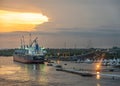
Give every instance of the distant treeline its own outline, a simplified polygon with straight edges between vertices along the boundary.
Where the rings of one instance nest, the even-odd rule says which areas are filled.
[[[50,57],[55,57],[53,58],[60,57],[68,57],[69,59],[69,56],[77,56],[85,58],[90,58],[88,57],[93,58],[95,58],[96,55],[96,59],[99,58],[101,58],[103,53],[104,54],[106,55],[103,57],[107,59],[120,58],[120,48],[114,47],[113,48],[107,49],[96,48],[84,49],[77,49],[79,48],[75,49],[47,49],[47,56]]]
[[[47,55],[50,56],[59,56],[57,55],[62,56],[67,56],[65,55],[69,56],[78,55],[84,54],[88,52],[90,52],[90,50],[84,49],[53,49],[47,48],[46,51],[47,51]],[[4,49],[0,50],[0,56],[12,56],[13,54],[16,49]]]
[[[71,56],[84,54],[92,51],[95,51],[95,49],[54,49],[48,48],[46,49],[47,53],[47,56]],[[12,56],[14,52],[16,49],[4,49],[0,50],[0,56]]]
[[[76,56],[83,55],[81,56],[86,57],[87,55],[87,57],[91,56],[92,58],[92,55],[95,55],[104,53],[106,58],[120,58],[120,48],[114,47],[108,50],[109,49],[99,49],[95,48],[85,49],[80,49],[78,48],[74,49],[76,48],[71,49],[73,48],[68,49],[64,49],[63,47],[63,49],[59,49],[58,47],[58,49],[54,49],[48,48],[46,49],[47,53],[47,55],[45,56],[50,57],[55,57],[55,58],[59,56],[62,57]],[[16,49],[5,49],[3,50],[4,49],[0,50],[0,56],[12,56],[13,54]]]
[[[47,55],[50,56],[71,56],[85,54],[96,50],[92,48],[90,49],[77,49],[79,48],[75,49],[71,49],[73,48],[67,49],[62,48],[64,49],[49,49],[48,47],[47,51]]]
[[[16,49],[4,49],[0,50],[0,56],[12,56],[15,50]]]

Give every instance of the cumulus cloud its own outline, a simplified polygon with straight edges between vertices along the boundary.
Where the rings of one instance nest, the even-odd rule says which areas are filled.
[[[1,26],[0,24],[1,31],[0,32],[4,32],[19,31],[33,31],[35,26],[39,24],[39,25],[44,23],[47,22],[48,22],[48,17],[43,15],[44,14],[38,13],[33,13],[19,12],[8,11],[4,10],[0,10],[0,19],[1,21],[0,22]]]

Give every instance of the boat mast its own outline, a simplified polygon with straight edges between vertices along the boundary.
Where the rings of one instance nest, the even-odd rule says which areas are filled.
[[[21,43],[21,48],[23,48],[23,45],[22,38],[20,39]]]
[[[29,35],[30,39],[29,37],[29,48],[30,46],[32,41],[31,38],[31,32]]]
[[[25,48],[25,43],[24,36],[22,36],[23,40],[23,48]]]

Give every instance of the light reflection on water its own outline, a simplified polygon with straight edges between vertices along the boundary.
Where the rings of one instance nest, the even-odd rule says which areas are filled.
[[[16,62],[13,62],[11,58],[3,57],[4,58],[0,57],[0,77],[2,77],[6,79],[13,80],[27,81],[29,80],[34,81],[39,83],[42,82],[43,84],[47,84],[46,81],[47,83],[47,78],[45,74],[50,71],[48,70],[50,69],[46,68],[45,64],[24,64]],[[12,62],[7,62],[10,60]],[[2,62],[3,61],[5,62]]]
[[[57,71],[56,72],[55,67],[51,67],[46,65],[47,64],[24,64],[16,62],[13,61],[12,57],[0,57],[0,86],[106,86],[119,86],[120,82],[116,80],[116,83],[113,84],[111,79],[106,79],[100,78],[100,77],[99,73],[96,77],[81,77],[81,76],[69,73]],[[73,68],[75,66],[79,68],[80,66],[90,68],[94,68],[94,65],[92,64],[88,66],[86,65],[88,64],[81,64],[70,62],[65,62],[61,61],[60,63],[61,65],[62,63],[64,67],[62,68]],[[1,82],[3,82],[3,85],[1,85]],[[65,65],[63,64],[67,64],[68,65]],[[112,83],[113,85],[110,84]],[[118,82],[118,85],[117,84]]]
[[[100,75],[98,73],[96,76],[97,81],[98,80],[100,79]]]
[[[100,72],[97,72],[96,79],[99,80],[100,78]]]
[[[17,67],[13,66],[15,67],[5,66],[2,65],[0,68],[0,75],[10,74],[14,74],[15,72],[20,70],[20,67]]]
[[[15,63],[20,66],[22,70],[19,72],[21,72],[20,75],[23,71],[24,77],[23,79],[23,77],[19,77],[21,81],[22,80],[30,80],[38,82],[36,83],[41,83],[42,81],[43,84],[47,84],[46,81],[47,83],[47,78],[45,74],[50,71],[47,69],[49,68],[44,68],[46,67],[45,64],[27,64]]]
[[[45,72],[48,72],[45,70],[45,65],[44,64],[39,65],[39,64],[33,64],[33,65],[29,65],[30,66],[32,67],[30,69],[28,68],[28,71],[27,71],[31,79],[33,79],[33,81],[44,81],[44,80],[47,80],[45,79],[45,75],[44,74]],[[27,66],[28,66],[28,65]]]
[[[98,82],[97,85],[97,86],[101,86]]]

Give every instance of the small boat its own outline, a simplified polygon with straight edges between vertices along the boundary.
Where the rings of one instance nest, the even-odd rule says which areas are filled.
[[[94,76],[94,74],[90,73],[82,73],[79,75],[86,77],[90,77]]]
[[[23,40],[25,39],[21,40],[21,47],[15,50],[14,54],[13,55],[13,60],[18,62],[27,63],[44,63],[45,59],[45,54],[47,53],[46,50],[38,45],[38,41],[37,38],[38,40],[37,36],[29,45],[25,46],[24,44],[25,44]]]

